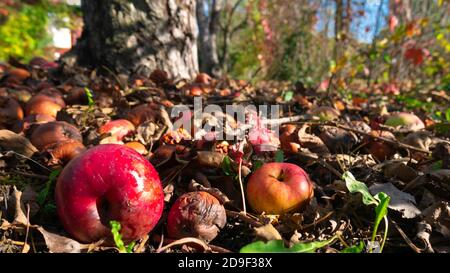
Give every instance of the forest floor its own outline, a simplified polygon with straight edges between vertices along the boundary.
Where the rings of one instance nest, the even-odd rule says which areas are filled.
[[[145,146],[144,156],[155,166],[162,180],[165,196],[165,209],[159,223],[148,236],[136,242],[131,252],[239,252],[246,245],[246,251],[349,252],[450,252],[450,128],[449,93],[435,89],[416,91],[387,92],[384,85],[375,85],[369,89],[351,85],[348,92],[337,92],[334,86],[322,91],[305,88],[298,83],[264,82],[253,84],[243,81],[199,77],[194,81],[171,82],[155,72],[151,78],[116,75],[100,76],[91,71],[69,70],[64,73],[49,73],[45,67],[17,65],[30,73],[24,76],[5,67],[0,85],[0,132],[0,252],[77,252],[118,251],[118,247],[104,246],[102,242],[87,244],[76,242],[64,230],[58,218],[54,196],[55,181],[66,162],[47,149],[38,149],[32,135],[42,121],[36,120],[5,122],[6,98],[14,98],[28,113],[29,100],[48,89],[56,89],[66,102],[55,118],[75,125],[82,135],[84,147],[114,142],[98,130],[105,122],[129,117],[129,110],[144,104],[155,110],[134,132],[125,136],[122,142],[139,142]],[[183,131],[167,131],[170,111],[175,104],[193,105],[194,95],[201,95],[203,105],[279,105],[281,115],[267,123],[281,125],[279,138],[258,125],[247,129],[262,136],[256,141],[215,141],[182,139]],[[243,212],[240,182],[244,187],[257,168],[268,162],[288,162],[303,167],[314,183],[314,197],[304,209],[278,215],[257,214],[247,205],[247,211]],[[205,190],[217,198],[226,209],[227,221],[215,239],[208,243],[191,237],[179,240],[165,237],[168,211],[177,198],[186,191]],[[399,112],[414,113],[405,124],[397,126],[394,121],[386,122]],[[222,118],[204,114],[201,123],[217,125]],[[261,143],[278,147],[273,151],[258,151]],[[232,116],[231,122],[236,127],[243,127]],[[258,241],[271,241],[267,244],[248,244]]]

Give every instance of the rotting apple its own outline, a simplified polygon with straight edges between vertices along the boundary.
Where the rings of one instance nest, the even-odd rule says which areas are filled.
[[[71,161],[63,170],[58,179],[55,192],[57,210],[61,221],[67,232],[80,242],[89,243],[105,238],[110,242],[111,238],[110,221],[115,220],[121,224],[121,233],[125,242],[136,240],[144,236],[153,229],[161,217],[164,205],[164,194],[158,173],[150,163],[138,153],[132,149],[122,145],[107,144],[93,147]]]
[[[247,199],[252,209],[257,213],[276,214],[291,212],[304,208],[312,198],[314,194],[313,184],[308,175],[302,168],[294,164],[288,163],[274,163],[265,164],[254,172],[251,176],[246,188]]]
[[[199,73],[196,77],[194,81],[197,83],[202,84],[210,84],[211,80],[212,80],[210,76],[208,74],[204,73]]]
[[[366,146],[366,150],[375,158],[380,161],[383,161],[391,157],[396,153],[396,149],[394,145],[379,139],[380,137],[394,141],[396,141],[395,136],[391,132],[387,131],[373,130],[369,135],[365,137],[363,141]]]
[[[23,119],[23,111],[19,103],[15,100],[11,98],[5,97],[0,96],[0,129],[4,126],[8,127],[9,126],[13,125],[14,123]]]
[[[335,120],[339,118],[341,114],[340,111],[332,107],[326,106],[320,106],[322,107],[318,107],[311,110],[310,113],[311,114],[320,118],[320,120],[325,121],[330,121]]]
[[[38,125],[36,129],[33,129],[30,139],[32,144],[40,151],[42,151],[49,147],[58,143],[70,140],[75,140],[81,142],[83,141],[82,135],[78,129],[73,125],[63,121],[53,121]]]
[[[419,117],[414,114],[405,112],[400,112],[396,113],[393,113],[388,116],[384,124],[391,127],[394,127],[408,130],[409,131],[417,131],[421,130],[425,128],[425,124],[423,122]]]
[[[86,150],[85,146],[81,142],[74,140],[68,140],[56,143],[48,147],[47,151],[51,157],[48,163],[50,165],[66,164],[68,162],[81,154]]]
[[[26,115],[39,114],[44,114],[49,115],[55,117],[60,110],[65,107],[65,103],[62,96],[56,95],[52,95],[48,94],[43,90],[44,93],[39,93],[30,99],[27,104],[25,108]]]
[[[218,234],[221,228],[225,227],[226,221],[226,213],[225,209],[218,199],[206,192],[201,191],[185,193],[178,198],[171,208],[168,215],[167,226],[168,236],[175,239],[179,239],[185,237],[194,237],[202,239],[208,242],[214,239]]]
[[[159,114],[158,109],[154,106],[156,105],[148,104],[142,104],[144,105],[139,105],[130,110],[126,117],[126,119],[130,121],[137,127],[143,123],[146,122],[152,122],[157,120]]]

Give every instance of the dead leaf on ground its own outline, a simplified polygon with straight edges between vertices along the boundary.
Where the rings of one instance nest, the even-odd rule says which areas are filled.
[[[11,131],[7,130],[0,130],[0,147],[1,147],[5,150],[9,151],[13,151],[27,157],[31,157],[34,153],[38,152],[38,151],[31,143],[28,139]]]
[[[400,212],[404,218],[411,219],[416,217],[420,215],[421,211],[416,207],[416,202],[415,198],[411,194],[403,192],[396,188],[392,183],[378,184],[376,183],[369,188],[371,194],[375,195],[379,193],[379,192],[383,192],[390,196],[391,200],[388,207],[393,210]]]
[[[423,211],[422,213],[424,220],[434,228],[438,232],[442,234],[445,238],[450,239],[450,207],[449,202],[440,202],[433,205]]]
[[[76,241],[66,237],[50,232],[46,231],[43,227],[38,227],[36,228],[43,236],[46,244],[50,252],[55,253],[80,253],[82,249],[86,249],[90,246],[81,244]]]
[[[254,228],[255,234],[258,239],[261,239],[265,241],[276,240],[282,240],[282,237],[278,231],[273,225],[269,223],[263,226]]]

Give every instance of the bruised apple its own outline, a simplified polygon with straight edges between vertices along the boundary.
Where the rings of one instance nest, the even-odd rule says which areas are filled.
[[[247,185],[246,191],[248,201],[252,209],[258,213],[275,214],[280,214],[294,211],[302,208],[306,206],[312,198],[314,193],[313,184],[310,180],[308,174],[300,167],[296,165],[288,163],[269,163],[264,165],[253,173]]]
[[[162,214],[164,203],[164,195],[158,173],[150,163],[138,153],[132,149],[122,145],[110,144],[104,144],[90,149],[74,159],[64,168],[58,179],[55,192],[56,202],[59,217],[66,231],[78,241],[86,243],[95,242],[103,238],[111,240],[110,221],[114,220],[121,223],[121,233],[125,242],[136,240],[144,236],[154,228]]]
[[[187,193],[178,198],[171,208],[168,215],[167,226],[168,235],[172,238],[179,239],[185,237],[194,237],[202,239],[208,242],[214,239],[218,234],[221,228],[225,227],[226,221],[226,211],[222,204],[213,196],[206,192],[198,191]]]

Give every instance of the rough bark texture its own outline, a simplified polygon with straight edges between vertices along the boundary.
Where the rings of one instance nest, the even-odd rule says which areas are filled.
[[[197,43],[196,0],[83,0],[81,5],[85,25],[82,36],[73,50],[63,58],[63,62],[70,65],[76,62],[81,65],[97,67],[105,66],[114,71],[127,74],[134,72],[148,75],[156,68],[162,69],[170,73],[174,78],[192,78],[198,70]]]
[[[219,27],[220,14],[222,7],[221,0],[197,0],[197,17],[199,29],[199,38],[198,42],[199,48],[199,56],[200,70],[214,76],[220,76],[221,72],[217,50],[217,34]]]

